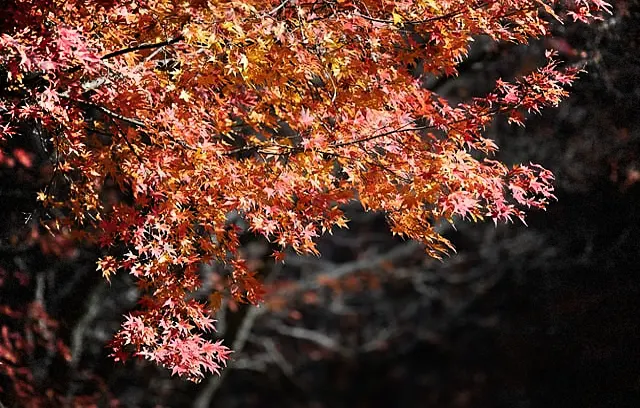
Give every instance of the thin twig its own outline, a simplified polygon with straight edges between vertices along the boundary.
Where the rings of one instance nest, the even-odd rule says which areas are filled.
[[[332,145],[331,147],[342,147],[365,142],[398,133],[405,133],[415,131],[434,129],[439,128],[434,125],[428,125],[409,128],[405,127],[417,121],[413,120],[396,129],[391,130],[380,134],[375,134],[365,137]],[[478,115],[478,117],[492,116],[493,115],[506,112],[510,108],[504,107],[489,110],[486,112]],[[471,117],[465,117],[445,124],[443,126],[449,127],[466,121],[470,121],[477,118]]]
[[[407,125],[406,123],[403,127],[395,129],[379,134],[370,135],[370,136],[350,141],[348,141],[336,144],[334,147],[342,147],[365,142],[398,133],[403,133],[430,129],[434,129],[437,127],[432,125],[415,127],[409,128],[402,128]]]
[[[287,5],[290,1],[291,0],[284,0],[281,4],[273,9],[267,13],[266,13],[265,17],[267,15],[273,15],[275,14]]]
[[[59,97],[66,99],[79,104],[89,106],[94,108],[111,117],[122,121],[138,127],[146,127],[145,123],[135,118],[131,118],[120,114],[102,106],[86,100],[78,99],[69,96],[67,91],[63,93],[58,93]]]
[[[141,156],[136,151],[134,147],[128,138],[126,134],[119,124],[115,123],[119,131],[121,136],[124,140],[126,144],[138,161],[138,162],[142,164],[144,162]]]
[[[168,40],[156,43],[146,43],[136,46],[126,48],[109,53],[101,57],[102,60],[104,60],[112,58],[129,53],[147,49],[152,49],[162,47],[176,43],[184,40],[184,35],[178,35],[178,36]]]
[[[146,127],[146,125],[141,121],[137,119],[124,116],[102,106],[90,103],[83,101],[78,101],[80,102],[87,103],[92,106],[96,108],[102,112],[114,118],[130,124],[139,127]]]

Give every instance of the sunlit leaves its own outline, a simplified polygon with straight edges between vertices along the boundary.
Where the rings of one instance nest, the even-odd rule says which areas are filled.
[[[438,95],[421,87],[425,76],[455,75],[476,35],[517,43],[548,34],[548,14],[586,21],[609,6],[601,0],[415,1],[364,0],[307,2],[272,0],[187,1],[147,0],[106,7],[102,1],[34,1],[34,12],[19,14],[0,36],[0,65],[7,73],[7,96],[0,98],[0,127],[8,131],[23,120],[37,121],[52,143],[57,179],[66,186],[56,198],[42,191],[40,201],[59,208],[55,226],[80,230],[106,251],[97,268],[109,280],[116,272],[132,274],[145,294],[140,311],[129,316],[112,344],[117,360],[128,350],[171,369],[173,373],[197,380],[206,372],[219,372],[230,350],[207,337],[214,324],[208,313],[221,307],[223,293],[237,302],[259,302],[264,292],[256,272],[241,258],[239,238],[242,233],[260,234],[273,244],[275,260],[280,261],[286,249],[318,255],[315,241],[319,235],[348,225],[339,205],[357,200],[368,210],[385,212],[394,233],[423,242],[429,254],[439,257],[453,248],[433,227],[440,221],[491,219],[496,222],[523,219],[526,208],[544,208],[553,198],[550,173],[535,165],[510,167],[491,159],[498,147],[482,133],[497,115],[522,125],[528,113],[559,104],[578,71],[563,68],[548,54],[548,64],[511,82],[498,81],[494,93],[454,106]],[[198,267],[207,262],[217,262],[227,271],[225,290],[210,296],[208,307],[189,298],[201,285]],[[23,165],[30,164],[25,156],[15,158]]]

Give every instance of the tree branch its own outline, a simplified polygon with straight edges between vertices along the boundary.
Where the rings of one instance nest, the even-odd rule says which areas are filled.
[[[178,36],[168,40],[156,43],[146,43],[136,46],[126,48],[109,53],[101,57],[102,60],[104,60],[112,58],[129,53],[147,49],[151,49],[158,48],[173,44],[184,40],[184,35],[178,35]]]
[[[241,353],[249,337],[256,319],[260,315],[267,311],[265,307],[260,308],[253,306],[251,306],[244,318],[238,330],[236,338],[231,348],[236,353]],[[211,377],[206,384],[193,403],[192,408],[208,408],[217,391],[222,384],[228,373],[232,367],[231,363],[226,369],[222,371],[220,375]]]
[[[234,352],[240,354],[244,348],[250,336],[257,318],[267,312],[267,308],[250,305],[248,310],[243,319],[235,334],[235,339],[231,347]],[[200,392],[193,403],[192,408],[208,408],[216,393],[224,381],[228,373],[233,367],[233,361],[231,361],[227,368],[222,371],[220,375],[211,377]],[[265,283],[272,282],[280,272],[282,265],[279,263],[275,270],[273,270],[265,280]]]
[[[282,324],[278,324],[273,329],[278,333],[285,336],[308,341],[316,344],[326,349],[345,355],[349,355],[349,350],[340,345],[339,342],[325,334],[318,331],[311,330],[303,327],[295,327]]]
[[[275,14],[287,5],[290,1],[291,0],[284,0],[282,3],[264,15],[265,16],[269,15],[273,15]]]

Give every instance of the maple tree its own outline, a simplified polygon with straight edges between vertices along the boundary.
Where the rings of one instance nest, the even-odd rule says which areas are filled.
[[[106,251],[97,266],[107,280],[119,270],[132,274],[144,292],[140,309],[128,315],[112,343],[114,359],[123,360],[132,352],[196,381],[207,372],[219,372],[231,351],[207,334],[215,328],[211,312],[217,305],[200,303],[189,295],[200,287],[199,265],[214,261],[227,265],[228,279],[219,295],[257,304],[263,296],[260,281],[239,252],[239,234],[245,230],[262,235],[273,243],[275,260],[282,260],[287,247],[301,253],[318,254],[313,238],[348,224],[340,206],[356,199],[367,210],[384,212],[394,233],[422,242],[430,255],[438,257],[453,247],[435,228],[439,221],[453,222],[455,218],[501,222],[524,218],[526,208],[543,208],[553,199],[552,174],[537,164],[509,166],[492,157],[498,148],[482,131],[499,115],[520,126],[528,113],[559,104],[580,68],[561,66],[550,51],[545,66],[511,81],[498,80],[492,93],[455,105],[423,86],[426,77],[455,75],[475,36],[485,35],[496,41],[520,43],[548,34],[550,19],[590,21],[611,8],[603,0],[388,1],[384,0],[170,1],[165,0],[9,1],[0,26],[0,124],[4,141],[22,136],[22,123],[37,128],[48,163],[42,165],[50,178],[37,197],[55,216],[41,221],[54,235],[96,243]],[[27,165],[32,158],[26,152],[13,157]]]

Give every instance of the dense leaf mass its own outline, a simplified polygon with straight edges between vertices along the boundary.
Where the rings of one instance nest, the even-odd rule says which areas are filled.
[[[517,44],[547,34],[551,18],[588,21],[610,8],[602,0],[412,0],[248,0],[206,1],[16,0],[8,2],[0,32],[0,73],[4,86],[0,101],[2,138],[20,137],[20,123],[37,123],[51,164],[51,181],[38,196],[56,217],[47,224],[55,234],[71,234],[106,248],[97,266],[106,278],[121,270],[132,274],[148,294],[141,300],[141,310],[129,315],[112,343],[116,360],[132,351],[192,380],[220,370],[231,351],[206,337],[214,327],[209,308],[189,295],[201,285],[197,268],[204,262],[218,261],[228,266],[227,291],[235,300],[256,303],[262,298],[260,282],[239,253],[239,232],[246,230],[263,235],[273,243],[276,260],[287,247],[301,253],[317,253],[313,238],[348,224],[340,205],[357,199],[367,210],[384,212],[394,233],[423,242],[431,255],[438,256],[452,247],[435,228],[439,221],[453,222],[454,217],[500,222],[523,218],[526,208],[544,208],[553,197],[550,172],[535,164],[509,166],[491,157],[498,147],[482,132],[498,114],[521,126],[527,113],[558,104],[580,69],[573,67],[560,68],[550,51],[546,65],[511,82],[498,80],[492,93],[455,106],[424,86],[428,77],[453,75],[477,35]]]

